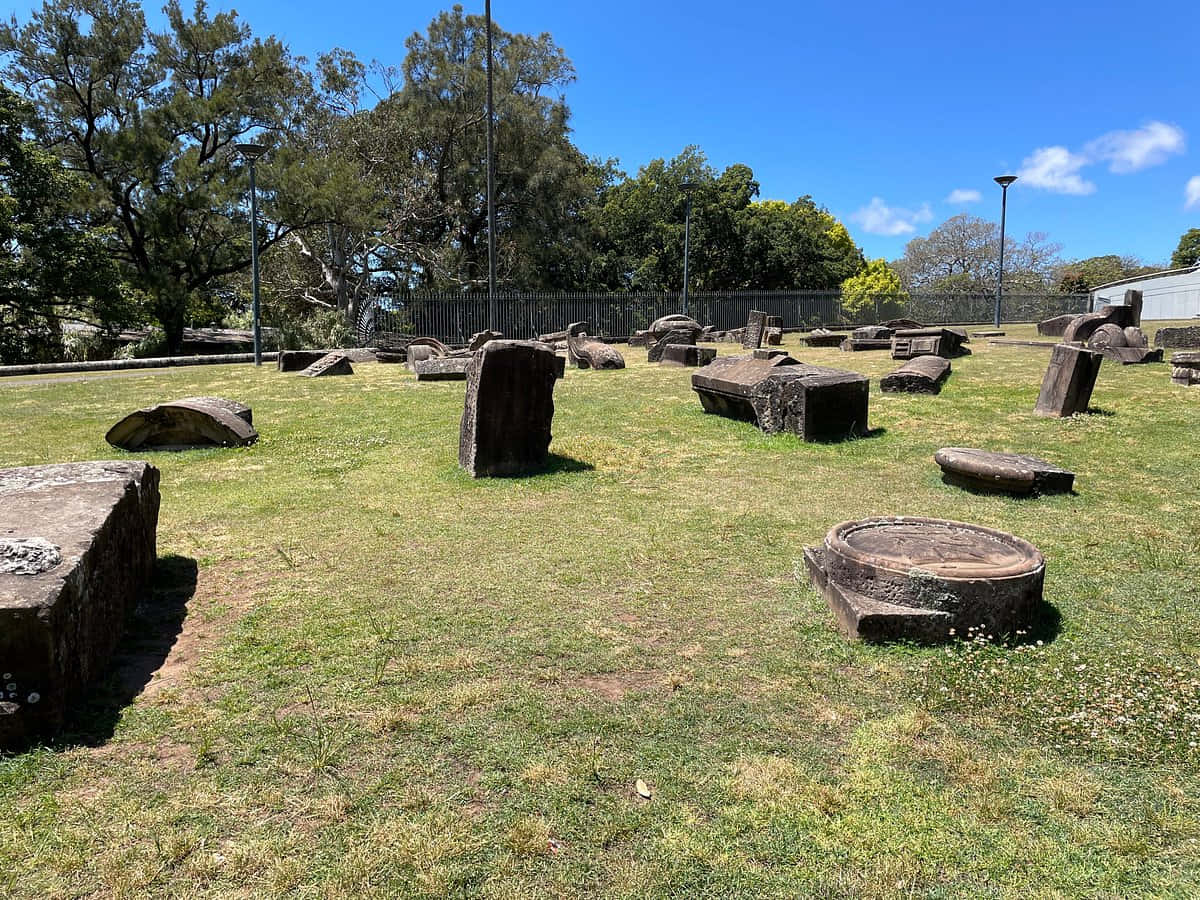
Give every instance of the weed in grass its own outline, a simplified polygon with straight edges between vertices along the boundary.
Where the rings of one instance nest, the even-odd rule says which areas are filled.
[[[281,737],[296,743],[307,758],[311,771],[317,774],[330,770],[338,755],[348,743],[348,739],[336,735],[330,730],[317,706],[311,687],[305,685],[308,713],[302,726],[280,721],[277,712],[273,713],[273,720],[277,732]]]

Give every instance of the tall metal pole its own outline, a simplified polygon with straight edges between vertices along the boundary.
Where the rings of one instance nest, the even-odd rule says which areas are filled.
[[[993,179],[1002,186],[1002,210],[999,257],[999,269],[994,318],[994,327],[999,330],[1001,322],[1001,308],[1003,292],[1004,258],[1006,218],[1006,201],[1007,189],[1018,177],[1004,174]]]
[[[688,269],[689,243],[691,239],[691,190],[685,193],[685,202],[683,216],[683,315],[688,314]]]
[[[496,325],[495,293],[496,287],[496,243],[495,196],[494,120],[493,67],[491,0],[485,0],[486,40],[487,124],[487,207],[488,231],[488,327],[494,329]]]
[[[253,343],[254,363],[257,367],[262,365],[260,310],[260,283],[257,241],[257,222],[256,177],[254,159],[249,159],[251,206],[251,233],[252,295]]]

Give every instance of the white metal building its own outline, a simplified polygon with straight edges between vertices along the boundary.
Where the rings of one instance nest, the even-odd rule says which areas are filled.
[[[1143,294],[1143,319],[1155,320],[1172,319],[1185,319],[1200,316],[1200,264],[1189,268],[1169,270],[1115,281],[1092,289],[1091,294],[1091,308],[1097,309],[1105,304],[1122,304],[1126,290],[1140,290]]]

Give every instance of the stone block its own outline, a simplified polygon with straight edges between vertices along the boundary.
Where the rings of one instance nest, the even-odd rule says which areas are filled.
[[[147,450],[180,450],[213,446],[246,446],[254,443],[259,437],[253,426],[251,408],[234,400],[216,397],[190,397],[134,411],[112,426],[106,434],[108,444],[130,451]]]
[[[429,381],[465,381],[468,377],[468,369],[472,360],[472,355],[462,355],[460,356],[436,357],[425,359],[418,359],[411,364],[418,382]]]
[[[767,316],[765,312],[757,310],[751,310],[742,336],[742,349],[755,349],[761,347],[766,327]]]
[[[883,392],[925,393],[932,394],[940,393],[941,387],[951,372],[951,365],[948,359],[938,356],[927,355],[915,357],[896,370],[881,379],[880,386]]]
[[[285,350],[279,352],[277,356],[277,371],[284,372],[302,371],[325,356],[330,350]]]
[[[802,364],[785,354],[764,359],[751,356],[718,357],[692,376],[692,384],[706,412],[754,423],[766,433],[788,432],[796,434],[806,441],[842,439],[867,433],[869,384],[867,378],[852,372]]]
[[[956,330],[944,328],[929,329],[909,330],[898,331],[893,335],[890,346],[892,357],[896,359],[911,359],[916,357],[929,355],[953,358],[969,353],[962,345],[966,335]]]
[[[805,342],[809,347],[837,347],[841,345],[843,341],[847,339],[849,335],[818,328],[801,337],[801,340]]]
[[[647,361],[653,363],[661,362],[666,347],[673,345],[694,345],[697,332],[688,328],[667,331],[653,344],[648,348]]]
[[[1038,334],[1044,336],[1060,337],[1064,335],[1067,328],[1078,316],[1074,314],[1066,314],[1040,321],[1037,326]]]
[[[700,367],[707,365],[716,357],[716,348],[702,348],[695,345],[685,344],[669,344],[663,350],[660,363],[665,366]]]
[[[348,356],[340,352],[330,352],[303,370],[299,374],[305,377],[319,377],[345,375],[353,375],[353,369]]]
[[[497,331],[489,330],[485,330],[472,335],[467,346],[468,351],[473,352],[479,349],[486,343],[491,340],[503,339],[503,334]]]
[[[852,638],[881,642],[900,640],[933,643],[968,637],[978,629],[999,639],[1031,626],[1042,601],[1045,559],[1033,545],[1011,534],[968,523],[913,517],[887,517],[845,522],[830,528],[821,547],[804,548],[804,558],[813,586],[824,596],[843,631]]]
[[[1171,360],[1172,371],[1171,376],[1172,382],[1180,385],[1191,386],[1200,384],[1200,352],[1177,352],[1172,355]]]
[[[1040,415],[1063,417],[1086,412],[1104,355],[1100,353],[1066,343],[1053,346],[1050,360],[1035,407],[1035,412]]]
[[[985,451],[971,448],[946,447],[935,452],[935,461],[943,470],[943,481],[976,490],[1023,495],[1071,492],[1075,473],[1033,456]]]
[[[783,320],[781,316],[767,316],[765,327],[765,335],[766,343],[770,346],[777,346],[781,345],[783,336]]]
[[[460,430],[459,460],[462,467],[474,477],[514,476],[534,472],[544,467],[547,457],[554,411],[553,390],[558,375],[555,352],[539,341],[492,341],[472,356],[467,375],[468,381]]]
[[[1155,334],[1154,346],[1168,349],[1185,348],[1200,348],[1200,326],[1188,326],[1186,327],[1175,327],[1159,328]]]
[[[612,370],[625,368],[625,361],[615,347],[589,337],[587,331],[589,326],[587,322],[578,322],[570,325],[567,331],[567,360],[580,369],[603,369]]]
[[[149,591],[156,558],[156,531],[159,507],[159,472],[154,466],[138,461],[95,461],[0,470],[0,748],[18,748],[61,729],[67,707],[103,675],[134,603]]]

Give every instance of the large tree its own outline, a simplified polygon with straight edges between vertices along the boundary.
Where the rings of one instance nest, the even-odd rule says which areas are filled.
[[[913,292],[940,293],[988,293],[995,290],[999,264],[999,225],[964,213],[947,220],[924,237],[915,237],[907,243],[903,257],[893,264],[906,289]],[[1050,241],[1045,233],[1031,232],[1021,241],[1005,236],[1005,289],[1010,291],[1036,293],[1049,290],[1060,263],[1057,255],[1062,246]]]
[[[178,349],[191,302],[211,295],[221,281],[249,265],[246,170],[231,151],[235,143],[249,139],[278,145],[295,129],[313,95],[309,79],[279,40],[254,38],[233,12],[210,15],[203,1],[198,0],[189,18],[175,0],[166,5],[167,29],[151,32],[139,6],[130,0],[49,0],[21,27],[14,19],[0,30],[0,47],[10,57],[4,75],[35,103],[45,127],[40,138],[68,167],[88,179],[86,213],[92,223],[113,228],[113,251],[128,279],[150,298],[151,311],[165,331],[170,350]],[[277,199],[305,201],[292,192],[269,190],[270,184],[295,181],[296,159],[283,151],[260,172],[268,223],[261,244],[269,246],[306,217],[293,209],[285,216],[271,216]]]
[[[56,158],[26,138],[26,130],[34,124],[32,108],[9,89],[0,85],[0,363],[57,359],[63,322],[106,326],[127,314],[116,268],[108,255],[105,232],[90,228],[73,214],[74,201],[87,189],[83,180],[62,169]]]
[[[1170,264],[1172,268],[1183,268],[1200,264],[1200,228],[1191,228],[1181,236],[1177,246],[1171,257]]]
[[[1126,278],[1157,271],[1158,267],[1148,266],[1136,257],[1110,254],[1073,261],[1062,266],[1057,277],[1058,290],[1063,293],[1086,293],[1098,286]]]

